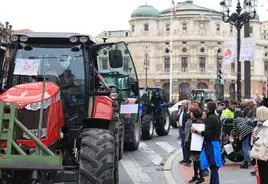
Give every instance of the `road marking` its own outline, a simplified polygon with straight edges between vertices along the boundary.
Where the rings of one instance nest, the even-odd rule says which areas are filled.
[[[173,162],[177,160],[175,159],[181,154],[182,150],[180,149],[176,151],[172,154],[171,155],[167,160],[167,161],[164,166],[164,175],[168,183],[169,184],[185,183],[182,181],[184,180],[180,178],[180,181],[176,181],[177,178],[174,177],[172,173]]]
[[[163,148],[163,149],[169,153],[173,152],[173,151],[177,149],[175,148],[169,144],[165,142],[156,142],[156,144]]]
[[[133,183],[137,184],[141,184],[150,183],[152,182],[152,180],[148,174],[144,172],[143,171],[141,167],[138,163],[129,153],[125,152],[123,157],[120,161],[125,170],[130,177],[133,182]]]
[[[140,142],[139,147],[139,151],[143,152],[144,154],[145,152],[146,157],[151,160],[153,164],[159,166],[163,164],[163,159],[160,155],[155,152],[150,148],[143,142]]]

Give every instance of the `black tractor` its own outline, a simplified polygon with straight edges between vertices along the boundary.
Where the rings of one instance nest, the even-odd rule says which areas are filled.
[[[168,135],[170,128],[170,116],[168,110],[169,104],[167,96],[162,88],[140,88],[141,100],[140,106],[140,110],[142,115],[142,137],[144,140],[148,139],[152,139],[154,131],[155,130],[158,136],[163,136]]]

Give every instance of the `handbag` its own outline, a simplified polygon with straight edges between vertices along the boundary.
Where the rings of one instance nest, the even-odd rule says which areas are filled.
[[[265,161],[267,161],[268,159],[268,153],[267,149],[268,150],[262,140],[262,139],[259,138],[254,144],[250,152],[250,157],[254,159]]]

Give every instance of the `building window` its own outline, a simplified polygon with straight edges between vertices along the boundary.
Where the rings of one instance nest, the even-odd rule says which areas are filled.
[[[254,33],[253,32],[253,27],[251,25],[249,29],[250,34]]]
[[[230,33],[233,33],[233,26],[231,24],[230,29]]]
[[[129,33],[127,32],[125,32],[125,36],[128,37],[129,35]]]
[[[235,62],[232,62],[231,65],[231,74],[235,74]]]
[[[187,24],[185,23],[183,23],[182,26],[183,31],[187,31]]]
[[[268,56],[268,52],[267,52],[263,55],[265,55],[266,58]]]
[[[106,57],[102,57],[101,65],[101,69],[105,70],[108,69],[108,58]]]
[[[147,23],[145,24],[144,25],[144,31],[149,31],[149,24]]]
[[[131,29],[132,27],[132,32],[135,32],[135,26],[133,24],[132,26]]]
[[[200,68],[200,72],[205,72],[206,60],[207,59],[203,56],[200,56],[199,61]]]
[[[220,24],[216,24],[216,30],[219,31],[220,31]]]
[[[181,59],[181,70],[182,72],[186,72],[188,69],[188,57],[186,56],[182,56]]]
[[[203,53],[205,52],[205,48],[203,46],[201,49],[200,47],[200,52]]]
[[[187,52],[187,48],[185,47],[183,47],[182,52],[185,52],[183,53]]]
[[[170,70],[170,57],[169,56],[165,56],[164,61],[164,70],[165,72],[169,72]]]
[[[166,24],[166,31],[170,31],[170,24],[168,24],[170,23]]]
[[[268,61],[265,61],[264,64],[264,70],[266,71],[264,71],[267,78],[268,70]]]

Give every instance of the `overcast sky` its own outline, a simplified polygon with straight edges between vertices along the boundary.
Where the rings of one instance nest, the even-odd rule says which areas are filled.
[[[95,36],[104,30],[114,30],[129,29],[130,27],[128,21],[133,10],[137,8],[137,7],[146,3],[153,6],[160,11],[171,7],[171,0],[4,0],[1,1],[0,21],[3,23],[8,20],[13,25],[14,29],[23,29],[27,28],[36,31],[52,31],[73,32],[86,33]],[[220,10],[219,2],[222,0],[194,0],[194,4],[203,6],[217,10]],[[268,21],[268,11],[263,10],[268,8],[268,2],[265,8],[259,9],[259,13],[262,20],[267,19]],[[262,3],[268,1],[268,0],[259,0],[259,8]],[[174,0],[176,4],[180,0]],[[238,2],[236,0],[232,2]]]

